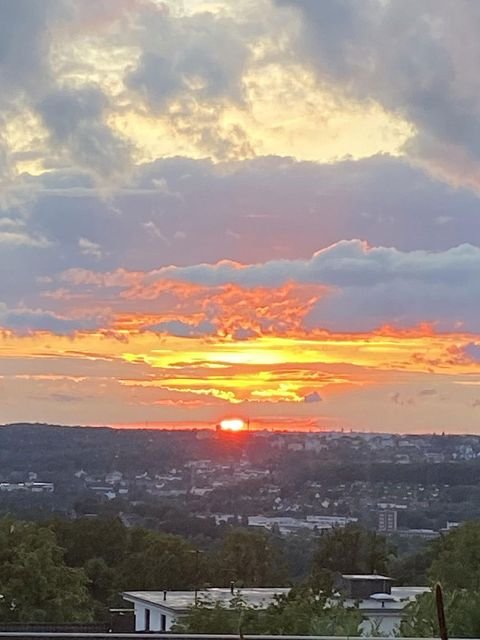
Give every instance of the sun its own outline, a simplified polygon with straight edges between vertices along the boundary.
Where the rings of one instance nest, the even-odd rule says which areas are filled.
[[[242,431],[246,429],[246,423],[243,419],[239,418],[226,418],[220,421],[220,429],[224,431],[237,432]]]

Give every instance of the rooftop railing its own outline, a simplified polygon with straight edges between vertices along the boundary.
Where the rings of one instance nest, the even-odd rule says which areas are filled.
[[[160,633],[103,633],[68,633],[17,631],[2,631],[0,635],[0,640],[9,638],[16,639],[58,640],[78,638],[96,640],[207,640],[353,640],[354,636],[310,636],[288,635],[270,635],[226,634],[194,634]],[[359,636],[364,640],[392,640],[392,637],[381,637]],[[410,638],[407,640],[438,640],[438,638]],[[449,640],[462,640],[452,638]]]

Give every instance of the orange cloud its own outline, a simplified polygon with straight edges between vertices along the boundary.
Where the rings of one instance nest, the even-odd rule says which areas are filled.
[[[327,397],[372,385],[381,385],[395,376],[431,372],[444,375],[480,375],[480,364],[465,355],[464,346],[472,342],[472,336],[459,334],[435,334],[430,328],[420,327],[414,331],[394,332],[389,329],[370,334],[334,334],[325,331],[303,336],[266,334],[246,340],[235,340],[231,335],[192,338],[161,335],[136,328],[101,331],[80,332],[70,336],[60,336],[43,331],[21,336],[5,330],[0,337],[0,357],[38,359],[65,360],[65,371],[58,373],[73,381],[77,375],[74,364],[85,360],[96,361],[125,362],[139,368],[141,376],[127,378],[113,372],[112,376],[122,388],[135,388],[208,397],[231,403],[252,401],[274,403],[302,403],[307,395],[314,393]],[[231,328],[246,320],[250,311],[236,313]],[[228,288],[221,296],[224,305],[239,293]],[[274,316],[278,318],[285,307],[280,298]],[[298,330],[296,319],[287,314],[287,324]],[[259,291],[254,291],[247,305],[254,306]]]
[[[304,334],[302,327],[305,318],[319,299],[327,293],[328,289],[321,285],[300,284],[291,282],[279,287],[255,287],[247,288],[232,284],[210,287],[179,281],[162,280],[146,287],[136,285],[121,294],[122,299],[135,302],[144,301],[157,311],[146,312],[138,311],[116,313],[112,321],[114,330],[140,330],[171,322],[180,322],[193,327],[205,322],[213,323],[216,327],[216,334],[224,336],[234,336],[238,330],[248,335],[277,334]],[[159,333],[168,333],[168,329],[159,329]]]

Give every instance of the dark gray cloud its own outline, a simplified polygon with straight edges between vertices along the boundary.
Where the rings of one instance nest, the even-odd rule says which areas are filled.
[[[455,182],[479,186],[480,136],[480,93],[475,61],[480,53],[478,39],[474,37],[480,27],[480,8],[477,3],[463,0],[453,3],[447,0],[364,0],[360,1],[342,0],[278,0],[277,5],[289,6],[303,18],[303,28],[297,42],[296,53],[311,64],[322,82],[328,82],[353,99],[364,101],[377,101],[390,111],[405,118],[415,126],[417,132],[405,149],[411,157],[426,163],[432,170],[446,175]]]
[[[70,163],[93,173],[93,175],[103,179],[118,178],[126,173],[130,157],[130,150],[128,144],[116,135],[106,121],[108,100],[98,86],[88,86],[80,89],[64,88],[55,90],[47,94],[37,106],[37,110],[50,134],[53,145],[57,152],[66,151]]]
[[[475,362],[480,362],[480,344],[473,342],[472,342],[465,346],[463,350],[466,356]]]
[[[84,28],[91,32],[103,14],[93,3],[78,3],[74,0],[44,0],[40,2],[0,0],[0,82],[2,89],[0,97],[0,124],[3,128],[17,117],[21,126],[37,117],[51,137],[45,145],[41,140],[42,132],[39,128],[31,144],[37,146],[26,152],[12,151],[6,139],[0,139],[0,188],[6,200],[5,192],[24,187],[24,176],[17,175],[15,162],[26,158],[28,153],[35,159],[42,159],[48,168],[68,166],[87,170],[103,182],[124,173],[130,161],[130,148],[113,130],[106,117],[113,111],[104,93],[97,87],[75,83],[70,74],[75,64],[73,60],[63,61],[61,55],[69,34]],[[25,191],[19,199],[17,190],[17,200],[22,206],[31,205],[31,200]],[[123,1],[116,4],[118,16],[124,11]],[[0,201],[0,206],[9,206]]]
[[[175,336],[182,337],[195,337],[209,335],[214,335],[217,331],[217,327],[213,323],[206,321],[201,322],[197,324],[190,324],[177,320],[173,320],[160,323],[146,327],[150,330],[160,333],[164,333]]]
[[[206,154],[222,159],[253,154],[245,133],[238,124],[227,127],[221,121],[226,105],[244,106],[244,76],[252,56],[250,39],[251,33],[244,30],[241,20],[228,19],[224,13],[204,12],[179,16],[168,11],[157,11],[144,12],[139,19],[135,37],[135,41],[141,52],[138,63],[125,77],[125,86],[132,94],[132,105],[138,110],[140,101],[148,113],[162,116],[169,124],[171,130],[189,139]]]
[[[15,279],[1,279],[0,297],[13,308],[26,298],[30,307],[43,307],[41,280],[73,267],[103,271],[119,269],[152,271],[170,264],[182,266],[214,263],[226,258],[248,264],[269,263],[257,270],[253,267],[242,272],[243,283],[279,282],[303,263],[291,264],[291,260],[306,260],[309,271],[303,278],[324,280],[333,285],[351,286],[361,309],[377,310],[379,319],[393,314],[396,318],[417,308],[419,317],[424,308],[422,285],[432,303],[430,317],[441,303],[434,300],[439,277],[456,300],[474,285],[468,263],[476,264],[475,247],[444,253],[447,249],[480,239],[480,221],[477,198],[470,191],[449,188],[401,160],[380,156],[366,160],[323,165],[273,157],[233,164],[214,164],[210,161],[181,158],[160,160],[142,167],[128,187],[112,190],[109,199],[100,199],[90,175],[72,171],[54,171],[26,180],[26,189],[36,201],[27,216],[8,209],[0,220],[0,231],[17,235],[1,236],[0,271],[15,274]],[[345,237],[360,238],[377,247],[397,247],[398,251],[381,249],[365,256],[360,244],[342,243],[328,254],[309,261],[315,251],[342,241]],[[190,273],[191,278],[225,281],[233,270],[225,265],[221,268],[197,267]],[[386,305],[381,309],[364,295],[361,285],[368,285],[373,296],[373,285]],[[403,253],[422,249],[440,252],[436,257],[410,255],[407,260]],[[339,296],[334,306],[348,315],[351,307]],[[474,312],[477,305],[473,296],[469,302],[464,294],[461,309],[468,303]],[[417,279],[417,288],[409,290],[410,282]],[[389,286],[397,274],[395,290]]]
[[[323,401],[321,395],[317,392],[313,392],[306,394],[304,397],[304,402],[307,403],[315,403]]]
[[[0,98],[0,105],[5,106],[5,101],[13,95],[23,94],[36,95],[43,90],[45,83],[49,84],[50,80],[49,58],[51,39],[51,30],[56,20],[66,16],[67,10],[67,1],[44,0],[32,3],[28,0],[16,0],[12,2],[8,0],[0,0],[0,81],[2,88],[2,94]]]
[[[425,388],[427,389],[423,389],[418,392],[418,395],[422,397],[433,397],[438,395],[438,391],[436,389],[432,388]]]
[[[25,308],[13,309],[9,309],[0,303],[0,325],[5,328],[11,329],[18,333],[27,333],[31,331],[46,331],[58,334],[67,334],[82,330],[93,329],[101,326],[105,319],[104,317],[100,318],[86,317],[74,319],[58,315],[53,312],[39,309],[29,309]]]
[[[126,77],[126,85],[139,93],[154,111],[164,111],[173,100],[184,98],[197,102],[224,100],[239,102],[243,101],[243,76],[250,53],[248,42],[242,36],[241,27],[233,20],[207,12],[179,18],[166,12],[149,12],[141,22],[138,38],[142,51],[137,67]]]

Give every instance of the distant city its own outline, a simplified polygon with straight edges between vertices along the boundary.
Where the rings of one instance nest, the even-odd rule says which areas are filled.
[[[355,522],[382,532],[407,537],[432,538],[466,520],[480,517],[480,436],[408,435],[347,432],[288,433],[259,431],[234,433],[208,430],[184,431],[124,430],[101,428],[58,427],[42,425],[6,425],[0,429],[0,508],[42,513],[54,512],[71,519],[86,514],[116,513],[126,525],[158,526],[164,519],[156,514],[160,505],[173,504],[173,511],[187,510],[200,527],[202,519],[213,526],[237,522],[286,534],[300,531],[313,533]]]

